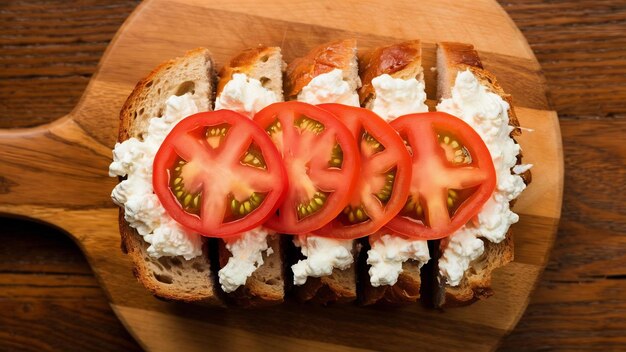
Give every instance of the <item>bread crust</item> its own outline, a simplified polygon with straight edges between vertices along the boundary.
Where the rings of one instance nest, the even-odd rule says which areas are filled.
[[[302,89],[316,76],[326,73],[338,68],[344,70],[344,75],[348,74],[348,67],[350,67],[356,54],[356,39],[347,39],[330,42],[323,44],[312,49],[306,56],[295,59],[288,65],[285,74],[284,88],[285,100],[294,100]]]
[[[499,243],[494,243],[482,238],[485,248],[482,256],[470,264],[471,269],[465,272],[460,284],[454,287],[447,285],[444,278],[439,275],[438,266],[435,264],[435,274],[438,278],[439,287],[435,287],[434,302],[437,307],[450,307],[466,305],[478,300],[487,298],[492,295],[491,281],[492,271],[514,260],[514,245],[512,229],[509,229],[504,240]],[[509,104],[509,124],[514,127],[510,135],[514,140],[521,132],[511,96],[505,92],[492,74],[484,69],[477,52],[471,44],[443,42],[438,44],[437,53],[438,87],[438,99],[449,98],[458,72],[468,69],[475,75],[480,83],[488,88],[488,90],[498,95]],[[532,178],[530,170],[520,175],[528,186]],[[521,153],[517,159],[517,165],[521,164],[522,158]]]
[[[381,304],[395,305],[406,304],[417,302],[420,298],[421,278],[419,265],[415,262],[412,261],[403,263],[402,267],[402,271],[399,275],[396,284],[373,287],[371,284],[369,275],[365,266],[363,270],[365,274],[362,278],[359,295],[360,303],[364,305]]]
[[[268,288],[267,280],[263,277],[258,269],[252,273],[244,285],[241,286],[234,291],[229,293],[225,293],[225,297],[228,302],[235,305],[245,307],[262,307],[276,305],[284,302],[284,274],[285,252],[285,237],[277,234],[267,236],[268,248],[271,248],[273,252],[272,256],[278,256],[280,259],[281,267],[277,269],[280,271],[280,278],[271,278],[276,281],[280,281],[281,290],[277,291]],[[219,241],[219,259],[220,267],[224,267],[232,256],[224,241]],[[268,261],[268,257],[265,253],[263,254],[264,264],[262,265],[267,265]]]
[[[148,245],[135,229],[129,226],[124,217],[124,208],[119,209],[119,227],[122,251],[128,254],[133,264],[133,274],[141,284],[157,297],[166,300],[173,300],[211,305],[223,305],[216,294],[210,273],[210,267],[206,242],[203,244],[203,255],[186,262],[184,258],[172,257],[156,259],[148,256],[147,251]],[[187,52],[184,56],[169,60],[159,65],[143,79],[139,81],[123,105],[119,116],[120,120],[118,141],[122,142],[132,137],[141,138],[147,127],[147,123],[150,118],[157,115],[146,112],[142,114],[138,112],[138,105],[149,95],[151,87],[157,81],[167,75],[169,70],[181,65],[188,59],[202,57],[211,70],[196,74],[208,76],[209,82],[209,93],[206,98],[209,108],[211,100],[211,89],[214,85],[215,74],[212,70],[213,65],[209,51],[205,48],[197,48]],[[195,286],[193,290],[183,287],[171,277],[167,277],[159,274],[155,270],[160,269],[167,270],[167,266],[188,265],[190,270],[194,270],[194,275],[202,279],[193,283]],[[182,92],[172,91],[163,94],[176,94]]]
[[[216,91],[216,96],[219,96],[223,90],[225,85],[232,79],[233,74],[238,73],[242,73],[250,76],[250,75],[260,63],[267,62],[270,56],[281,55],[281,49],[278,47],[259,46],[254,48],[250,48],[243,51],[238,55],[234,57],[226,64],[222,68],[219,73],[219,79]]]
[[[121,109],[119,117],[120,121],[118,136],[118,142],[122,142],[140,133],[138,131],[142,125],[137,121],[142,119],[146,120],[159,114],[141,116],[136,109],[136,105],[147,93],[154,82],[163,75],[171,68],[177,66],[189,58],[195,56],[203,56],[209,63],[211,68],[215,68],[210,53],[206,48],[199,47],[186,52],[183,56],[168,60],[160,64],[155,68],[144,78],[138,82],[131,93],[126,100]],[[212,82],[212,87],[215,87],[216,73],[213,71],[208,73]],[[214,91],[212,95],[207,96],[207,101],[211,103],[214,99]],[[169,92],[172,94],[178,93],[176,92]]]
[[[359,76],[361,77],[362,87],[358,90],[361,106],[368,107],[369,103],[375,98],[375,91],[372,85],[371,81],[375,78],[383,74],[388,74],[394,78],[408,79],[415,78],[419,80],[423,80],[423,69],[421,63],[422,50],[420,40],[413,40],[374,49],[363,54],[359,55]]]
[[[309,277],[303,286],[293,286],[293,291],[297,300],[301,302],[312,302],[317,304],[326,305],[333,303],[348,303],[357,300],[357,274],[358,266],[355,262],[347,268],[343,270],[335,268],[330,276],[318,277]],[[353,251],[354,258],[359,258],[362,246],[357,241],[353,241]],[[297,257],[303,257],[300,253]]]

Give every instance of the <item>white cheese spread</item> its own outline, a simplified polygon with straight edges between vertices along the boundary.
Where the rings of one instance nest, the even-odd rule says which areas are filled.
[[[421,240],[411,240],[398,236],[386,234],[377,239],[371,243],[371,248],[368,252],[367,264],[371,266],[369,270],[370,280],[372,286],[377,287],[383,285],[393,285],[397,282],[399,274],[403,271],[402,264],[409,260],[413,260],[417,261],[420,268],[430,259],[427,241]]]
[[[471,262],[479,258],[484,253],[484,242],[478,236],[479,234],[476,229],[469,226],[465,226],[449,237],[447,241],[443,256],[439,259],[439,268],[440,274],[444,276],[450,286],[458,286],[463,278],[464,272],[468,269]]]
[[[314,277],[319,277],[331,275],[334,268],[342,270],[346,269],[353,263],[352,240],[341,240],[316,236],[300,235],[294,237],[294,244],[301,249],[302,253],[306,258],[293,265],[292,269],[294,276],[294,285],[303,285],[309,276]]]
[[[109,172],[110,176],[126,176],[127,178],[118,184],[113,190],[111,196],[114,202],[125,209],[125,219],[150,245],[147,250],[149,255],[156,258],[163,256],[182,256],[186,259],[191,259],[202,254],[202,241],[200,236],[185,229],[169,216],[154,193],[152,182],[152,166],[155,155],[166,136],[179,121],[188,116],[209,109],[208,102],[200,97],[196,97],[189,93],[179,96],[172,96],[168,98],[163,116],[150,118],[148,130],[143,141],[131,138],[121,143],[117,143],[113,152],[113,161],[110,165]]]
[[[426,99],[425,87],[424,83],[414,78],[405,80],[400,78],[394,78],[387,74],[383,74],[371,80],[376,93],[371,110],[377,114],[386,121],[389,122],[400,116],[412,113],[428,112],[428,108],[425,103]]]
[[[245,284],[247,279],[258,268],[264,263],[263,256],[264,251],[267,257],[273,253],[272,247],[268,247],[267,236],[271,233],[263,227],[259,227],[232,238],[225,239],[226,245],[226,249],[230,251],[232,255],[228,262],[218,273],[219,281],[224,292],[233,292],[240,286]]]
[[[221,93],[216,99],[215,106],[215,110],[226,109],[236,111],[251,117],[266,106],[279,101],[275,93],[261,85],[263,84],[258,80],[241,73],[234,73],[232,78],[224,87]]]
[[[466,236],[474,236],[483,237],[492,242],[499,243],[504,239],[511,224],[515,223],[519,220],[519,216],[510,210],[509,201],[516,198],[524,190],[525,185],[521,177],[515,173],[511,174],[511,170],[515,165],[521,148],[510,136],[513,127],[509,126],[509,118],[508,114],[509,104],[498,95],[488,91],[486,87],[481,84],[471,71],[458,72],[452,92],[452,97],[441,101],[437,106],[437,110],[449,113],[458,117],[474,128],[484,141],[492,157],[496,173],[497,183],[494,193],[481,210],[476,218],[450,237],[451,244],[458,233],[471,234]],[[454,249],[450,245],[445,249],[440,262],[440,273],[445,276],[452,286],[458,285],[460,278],[453,273],[463,273],[469,266],[469,262],[465,257],[477,259],[478,246],[472,246],[476,251],[468,254],[466,250],[462,261],[459,256],[454,253]]]
[[[301,91],[297,96],[297,100],[315,105],[326,103],[338,103],[357,107],[360,106],[358,95],[343,78],[343,71],[339,69],[334,70],[314,77]]]

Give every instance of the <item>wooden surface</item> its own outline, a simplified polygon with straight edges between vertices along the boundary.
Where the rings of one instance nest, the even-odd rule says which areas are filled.
[[[625,129],[618,103],[624,97],[623,66],[618,60],[624,56],[623,23],[624,9],[611,4],[589,3],[589,9],[577,9],[571,4],[527,4],[521,1],[505,7],[523,29],[542,62],[550,87],[560,87],[551,94],[569,93],[556,108],[569,111],[561,117],[567,165],[564,221],[551,264],[527,314],[505,345],[506,349],[547,346],[576,347],[585,342],[601,347],[618,348],[625,328],[620,314],[623,310],[624,284],[618,278],[623,277],[624,251],[619,235],[624,233],[623,200],[610,194],[612,184],[624,184],[624,149],[619,141]],[[68,246],[66,241],[53,242],[53,237],[45,236],[51,243],[47,247],[25,250],[31,243],[40,241],[43,228],[5,220],[2,228],[10,243],[22,243],[2,265],[0,284],[11,289],[1,291],[3,302],[8,302],[9,309],[3,310],[2,327],[11,318],[12,325],[2,336],[3,346],[28,346],[32,347],[65,346],[70,341],[79,348],[81,343],[90,341],[103,349],[128,348],[128,335],[117,337],[120,325],[114,325],[114,319],[104,319],[93,313],[94,306],[85,303],[98,298],[97,293],[84,293],[85,286],[94,289],[94,283],[80,279],[87,271],[78,251],[57,258],[54,254]],[[53,97],[59,89],[38,84],[37,78],[53,80],[63,75],[77,76],[76,72],[91,71],[100,51],[89,47],[81,49],[88,34],[76,28],[89,29],[100,35],[121,20],[129,8],[94,4],[81,11],[43,11],[44,15],[33,13],[32,8],[16,6],[0,11],[5,20],[21,10],[21,17],[41,25],[4,40],[6,49],[16,49],[5,55],[2,50],[3,79],[0,83],[2,98],[2,122],[11,121],[5,126],[22,126],[36,123],[42,115],[47,122],[57,116],[50,112],[59,104],[51,98],[47,108],[31,113],[24,106],[27,93]],[[72,23],[72,16],[81,20],[50,35],[50,28],[62,27],[59,16]],[[571,38],[588,42],[585,52],[577,52]],[[613,74],[603,76],[605,84],[592,85],[607,66]],[[15,87],[26,86],[30,83],[37,91],[14,93]],[[573,81],[568,73],[579,70],[583,78]],[[563,17],[554,18],[550,5],[563,12]],[[593,94],[582,94],[580,87],[593,86]],[[49,319],[33,319],[32,304],[37,304],[37,316]],[[7,69],[16,59],[21,59],[21,67]],[[101,19],[96,26],[88,24],[88,17]],[[64,60],[75,60],[75,65],[56,65]],[[603,248],[597,248],[597,236],[605,239]],[[100,304],[96,310],[105,311],[106,305],[100,296]],[[74,105],[77,95],[66,105],[66,112]],[[54,325],[65,321],[61,334]],[[90,329],[85,329],[81,321],[92,322]],[[60,270],[62,278],[55,283],[54,277]],[[28,337],[37,339],[29,345],[24,344]],[[8,20],[2,29],[10,34]],[[616,118],[603,119],[608,111]],[[64,50],[63,45],[70,46],[69,55]],[[601,140],[597,135],[612,133]],[[5,232],[5,223],[14,227]],[[2,190],[12,185],[2,182]],[[39,41],[53,45],[42,44],[31,47]],[[48,283],[42,277],[53,277]],[[588,214],[593,214],[593,221],[589,221]],[[81,340],[72,337],[81,333]],[[72,89],[75,83],[65,86]]]
[[[154,351],[176,349],[205,350],[210,342],[213,350],[283,349],[342,350],[399,350],[411,347],[426,350],[469,348],[473,350],[492,350],[511,331],[524,311],[554,239],[560,214],[563,179],[561,139],[556,113],[549,110],[540,68],[522,35],[498,4],[491,1],[475,2],[450,13],[452,2],[425,1],[419,6],[410,1],[396,3],[404,12],[381,3],[345,2],[339,6],[329,1],[301,5],[288,0],[275,0],[262,7],[251,1],[206,2],[191,0],[154,0],[141,5],[125,23],[107,50],[77,107],[65,117],[40,128],[0,132],[0,176],[8,187],[0,196],[0,212],[39,220],[63,229],[79,244],[118,317],[142,346]],[[422,62],[426,68],[435,66],[435,41],[457,41],[474,43],[486,68],[498,77],[504,89],[516,97],[516,113],[521,124],[535,132],[523,134],[518,140],[524,147],[525,161],[536,165],[534,183],[518,201],[516,209],[523,219],[516,227],[516,260],[494,273],[493,286],[497,294],[491,299],[442,313],[417,304],[393,310],[342,305],[324,308],[290,303],[264,310],[252,310],[209,308],[157,300],[134,280],[129,259],[118,250],[117,210],[108,196],[117,179],[108,177],[111,149],[117,138],[119,109],[137,81],[160,62],[198,46],[209,47],[218,66],[244,49],[261,43],[281,46],[286,61],[302,56],[311,48],[327,41],[347,37],[356,37],[362,50],[418,37],[425,43]],[[426,70],[425,79],[429,96],[434,97],[436,77],[432,70]],[[206,23],[213,23],[210,36],[205,33]],[[500,36],[487,36],[488,30],[496,30]],[[244,38],[240,34],[243,27],[249,32]],[[411,21],[415,16],[422,17],[423,21]],[[427,18],[428,10],[437,15]],[[479,14],[488,18],[477,20]]]

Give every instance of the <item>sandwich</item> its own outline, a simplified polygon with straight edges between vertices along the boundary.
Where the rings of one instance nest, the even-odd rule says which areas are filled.
[[[373,49],[359,56],[359,71],[363,86],[358,91],[361,105],[373,111],[387,122],[391,122],[398,117],[406,114],[427,112],[425,86],[423,75],[421,43],[418,39]],[[415,302],[420,298],[421,278],[421,268],[430,258],[427,240],[409,239],[384,228],[374,236],[370,236],[360,257],[360,302],[365,305],[380,303],[397,304]]]
[[[218,273],[219,284],[227,299],[234,304],[245,306],[263,306],[281,303],[284,299],[284,264],[285,248],[284,237],[264,227],[261,226],[237,236],[218,241],[219,262],[220,266]],[[232,59],[220,70],[214,110],[227,109],[241,113],[251,118],[259,111],[272,103],[283,101],[282,93],[284,64],[280,47],[258,46],[244,51]]]
[[[437,112],[427,112],[421,41],[413,40],[373,49],[357,56],[356,40],[348,39],[322,44],[286,66],[280,48],[261,46],[244,51],[223,65],[218,77],[208,49],[200,48],[160,65],[135,87],[120,111],[120,132],[108,173],[121,179],[111,196],[120,209],[119,223],[123,251],[129,255],[138,281],[159,298],[214,305],[265,306],[282,303],[289,292],[300,301],[321,303],[402,304],[426,299],[438,307],[462,305],[491,296],[491,272],[513,260],[513,241],[509,227],[519,219],[510,207],[531,180],[530,165],[522,164],[521,148],[513,138],[521,133],[511,99],[483,66],[477,53],[469,44],[439,43],[437,49],[438,99]]]
[[[441,240],[433,257],[437,259],[434,275],[437,279],[434,295],[434,302],[437,307],[463,305],[493,295],[491,287],[491,275],[494,270],[513,260],[513,241],[510,225],[518,221],[519,217],[509,209],[519,195],[531,181],[530,166],[522,164],[521,148],[514,139],[521,133],[510,95],[505,93],[493,75],[484,69],[478,54],[472,45],[457,43],[439,43],[437,47],[437,70],[438,80],[437,95],[440,100],[436,110],[450,113],[464,120],[478,132],[485,143],[493,159],[497,180],[495,191],[474,219],[448,237]]]
[[[208,240],[198,234],[184,228],[165,212],[153,191],[152,182],[152,161],[157,150],[169,131],[182,119],[194,113],[211,110],[215,86],[214,65],[208,49],[198,48],[187,53],[182,57],[164,62],[137,84],[121,109],[118,141],[113,152],[113,159],[109,171],[111,176],[119,176],[120,182],[112,192],[112,200],[120,206],[119,225],[123,250],[132,259],[134,276],[153,294],[163,299],[215,305],[221,304],[213,278],[213,268],[209,260]]]
[[[288,64],[285,75],[285,100],[295,100],[311,104],[336,103],[353,106],[360,106],[357,91],[361,84],[358,70],[356,40],[348,39],[323,44],[313,49],[305,56],[295,59]],[[292,266],[295,294],[300,301],[311,301],[323,304],[334,302],[348,302],[356,299],[356,271],[355,258],[358,254],[359,248],[358,243],[352,240],[345,240],[321,237],[313,234],[300,234],[294,237],[294,244],[302,254],[297,262]]]

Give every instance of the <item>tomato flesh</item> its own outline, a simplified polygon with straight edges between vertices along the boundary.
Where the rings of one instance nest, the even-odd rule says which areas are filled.
[[[489,151],[479,135],[467,124],[459,118],[440,112],[432,112],[401,116],[390,124],[403,138],[412,157],[412,177],[408,199],[402,211],[388,223],[387,227],[408,237],[427,239],[437,239],[445,237],[456,231],[478,213],[495,189],[496,177],[493,162]]]
[[[264,131],[247,117],[228,109],[192,115],[179,122],[167,136],[156,154],[153,166],[153,184],[155,192],[168,214],[183,226],[202,235],[212,237],[225,237],[249,230],[263,223],[274,211],[283,198],[286,187],[286,175],[280,155]]]
[[[323,226],[334,218],[347,204],[355,184],[359,169],[359,158],[356,143],[349,130],[331,113],[306,103],[292,101],[272,104],[256,114],[254,119],[268,134],[281,153],[287,171],[289,188],[285,200],[276,213],[268,219],[266,226],[278,232],[293,234],[309,233]]]
[[[360,174],[348,205],[344,209],[342,213],[325,226],[314,232],[318,236],[348,239],[353,239],[366,236],[375,232],[383,226],[403,208],[408,195],[412,172],[411,158],[397,132],[376,114],[367,109],[337,104],[323,104],[317,106],[335,114],[346,127],[350,130],[356,141],[359,148],[361,164]]]

